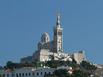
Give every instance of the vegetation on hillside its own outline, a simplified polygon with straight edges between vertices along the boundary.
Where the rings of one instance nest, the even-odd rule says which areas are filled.
[[[44,77],[88,77],[92,74],[94,74],[94,71],[98,68],[89,62],[85,61],[84,60],[81,64],[77,64],[74,60],[72,62],[68,61],[53,60],[49,61],[43,62],[36,61],[38,62],[28,63],[23,64],[19,63],[14,63],[10,61],[8,61],[5,67],[5,69],[9,69],[7,68],[11,69],[25,67],[37,67],[35,68],[39,67],[43,67],[46,66],[47,67],[56,68],[62,66],[66,66],[74,68],[73,69],[73,74],[69,74],[67,69],[59,69],[55,71],[53,75],[47,75]]]
[[[84,71],[88,71],[90,73],[94,74],[94,72],[97,68],[97,67],[89,62],[85,61],[82,61],[81,65],[80,63],[80,68]]]
[[[69,74],[68,71],[69,70],[63,69],[58,69],[60,70],[56,70],[53,75],[45,75],[45,77],[89,77],[90,76],[89,73],[81,71],[82,70],[75,70],[73,74]]]

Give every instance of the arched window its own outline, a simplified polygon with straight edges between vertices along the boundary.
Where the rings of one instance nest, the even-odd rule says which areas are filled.
[[[47,74],[45,71],[45,76]]]
[[[27,72],[25,75],[27,76]]]
[[[32,73],[29,73],[29,77],[31,74]]]
[[[22,73],[22,76],[24,77],[24,73]]]
[[[50,75],[51,73],[52,72],[47,73]]]
[[[19,77],[21,77],[21,73],[19,73]]]
[[[16,72],[16,77],[18,77],[18,74]]]
[[[41,76],[43,74],[41,71]]]
[[[33,71],[32,73],[33,77],[35,74]]]
[[[37,77],[39,75],[38,71],[37,73]]]

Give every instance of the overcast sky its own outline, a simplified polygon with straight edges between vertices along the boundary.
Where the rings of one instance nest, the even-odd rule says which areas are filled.
[[[35,51],[37,48],[37,44],[39,40],[40,42],[41,34],[44,32],[49,32],[52,41],[53,37],[53,27],[55,26],[56,22],[56,16],[59,11],[61,15],[61,22],[63,29],[63,38],[64,50],[69,53],[72,53],[76,51],[83,50],[85,51],[87,58],[88,59],[93,62],[98,64],[103,63],[103,17],[103,0],[0,0],[0,65],[6,65],[4,64],[8,61],[19,62],[20,60],[20,58],[32,55]]]

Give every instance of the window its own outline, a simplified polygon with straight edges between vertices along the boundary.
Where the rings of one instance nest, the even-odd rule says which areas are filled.
[[[22,76],[24,76],[24,73],[22,73]]]
[[[50,75],[51,73],[52,72],[47,73]]]
[[[18,74],[16,72],[16,77],[18,77]]]
[[[41,74],[42,76],[42,71]]]
[[[19,77],[21,77],[21,73],[19,73]]]
[[[27,77],[27,72],[26,75]]]
[[[31,74],[32,73],[29,73],[29,77]]]
[[[33,77],[35,74],[33,71],[32,73]]]
[[[62,32],[60,31],[59,30],[58,35],[62,35]]]
[[[37,74],[38,75],[39,75],[38,71]]]
[[[45,71],[45,76],[47,74]]]

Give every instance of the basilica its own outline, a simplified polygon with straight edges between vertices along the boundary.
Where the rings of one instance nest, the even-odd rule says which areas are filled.
[[[50,40],[50,37],[48,33],[46,32],[43,33],[41,37],[41,40],[38,42],[37,47],[38,47],[36,51],[34,52],[32,56],[28,56],[23,58],[21,58],[21,63],[31,63],[37,61],[42,61],[40,62],[45,61],[49,61],[53,59],[54,60],[70,61],[72,61],[74,58],[75,60],[78,64],[84,60],[86,60],[85,54],[84,51],[79,51],[75,53],[72,54],[66,53],[65,52],[63,49],[63,28],[61,26],[60,18],[61,18],[59,14],[57,16],[56,24],[54,28],[53,29],[53,40]]]

